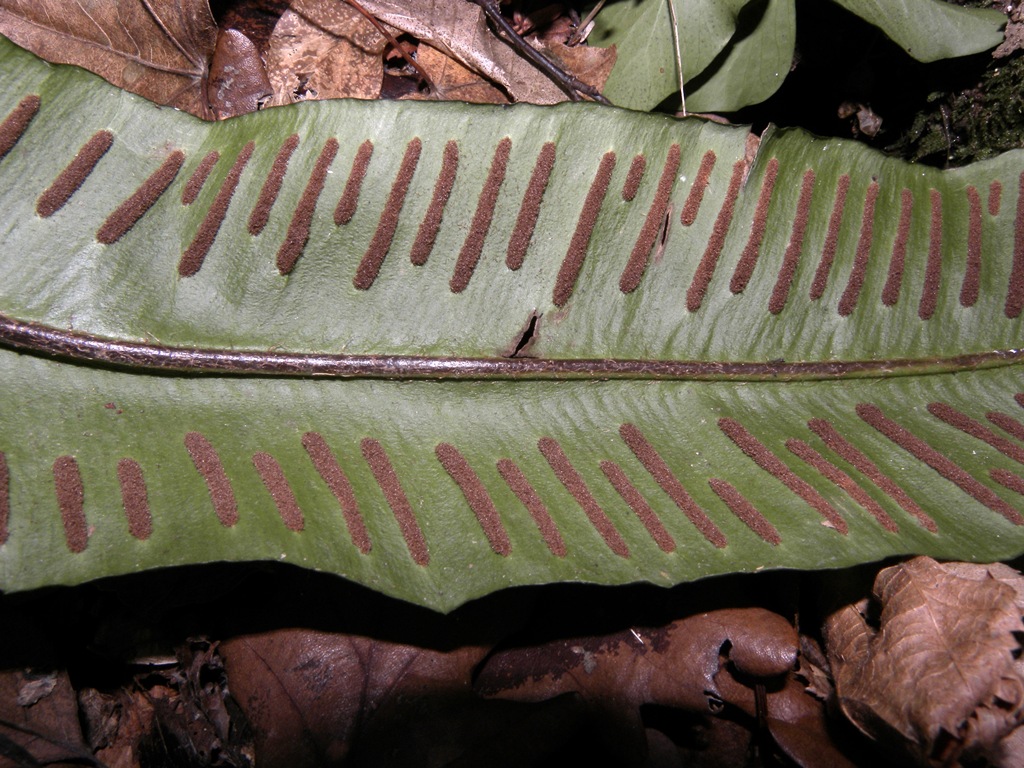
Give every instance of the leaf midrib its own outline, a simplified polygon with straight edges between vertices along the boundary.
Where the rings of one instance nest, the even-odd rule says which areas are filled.
[[[477,357],[402,355],[360,355],[215,348],[184,347],[108,338],[19,320],[0,313],[0,344],[14,349],[74,361],[97,363],[143,371],[252,375],[282,377],[416,379],[510,379],[553,380],[576,379],[596,380],[619,379],[729,381],[808,381],[952,373],[1019,364],[1024,357],[1024,349],[1004,349],[945,357],[899,358],[867,360],[791,361],[728,361],[598,358]]]

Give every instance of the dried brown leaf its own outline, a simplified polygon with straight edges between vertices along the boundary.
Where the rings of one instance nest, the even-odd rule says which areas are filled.
[[[846,715],[867,735],[903,746],[921,763],[947,764],[967,755],[998,752],[1000,742],[1024,719],[1024,681],[1015,657],[1021,647],[1016,634],[1022,631],[1019,574],[1012,576],[1004,566],[943,565],[922,556],[878,573],[873,595],[881,607],[878,628],[869,623],[867,602],[841,608],[826,620],[825,637],[839,701]]]
[[[78,720],[78,710],[75,695],[66,672],[60,671],[19,669],[0,671],[0,738],[5,744],[0,756],[0,765],[31,765],[33,761],[40,765],[73,762],[95,763],[82,735]]]
[[[635,629],[598,637],[556,640],[544,645],[504,650],[491,656],[477,678],[477,688],[488,695],[518,700],[540,701],[565,692],[577,692],[591,700],[612,699],[634,707],[649,704],[681,708],[698,714],[716,710],[726,698],[716,679],[725,666],[747,678],[777,678],[793,668],[797,655],[797,632],[782,616],[759,608],[722,609],[681,619],[657,629]],[[753,691],[743,685],[743,694],[730,687],[729,694],[744,698],[731,703],[753,706]]]
[[[470,2],[451,2],[447,0],[360,0],[361,4],[382,21],[449,55],[460,63],[500,86],[514,101],[541,104],[552,104],[567,100],[567,96],[547,77],[492,33],[480,7]]]
[[[470,646],[441,651],[354,635],[297,629],[284,629],[230,639],[219,646],[226,663],[231,692],[249,718],[256,734],[256,752],[261,766],[320,766],[340,764],[347,757],[357,736],[372,726],[375,717],[395,706],[397,701],[413,701],[428,697],[468,695],[472,669],[488,651],[485,647]]]
[[[600,91],[605,85],[617,58],[617,49],[613,46],[606,48],[585,45],[569,46],[558,40],[547,37],[537,39],[531,37],[530,42],[550,59],[583,82],[596,88]]]
[[[824,705],[805,690],[801,681],[790,675],[781,687],[776,687],[766,693],[764,714],[767,728],[775,743],[794,763],[802,768],[853,768],[855,764],[845,754],[832,736]],[[757,712],[747,710],[748,715],[755,716]],[[725,679],[719,681],[724,688]]]
[[[228,28],[219,34],[210,70],[207,90],[209,105],[219,120],[255,111],[265,104],[271,93],[271,88],[262,59],[254,43],[240,31]]]
[[[206,103],[205,82],[216,41],[217,31],[207,0],[142,0],[114,2],[69,2],[65,0],[0,0],[0,33],[21,46],[54,63],[73,64],[90,70],[119,86],[160,104],[175,107],[202,117],[211,117]]]
[[[101,692],[93,688],[86,688],[79,691],[78,697],[82,718],[89,743],[97,757],[107,768],[131,768],[137,764],[138,746],[153,729],[154,709],[146,695],[140,690],[129,691],[122,689],[112,693]]]
[[[509,648],[491,656],[478,674],[475,686],[485,695],[509,700],[538,702],[574,692],[581,697],[600,724],[599,731],[609,753],[624,758],[638,748],[631,741],[645,740],[640,749],[651,748],[652,759],[663,753],[671,757],[671,750],[642,730],[641,706],[676,709],[675,721],[686,714],[709,741],[707,749],[679,752],[686,765],[703,762],[719,743],[719,727],[705,717],[728,711],[748,714],[750,724],[757,715],[755,685],[769,685],[767,714],[770,724],[777,723],[782,738],[796,755],[816,751],[829,757],[838,754],[826,733],[822,705],[804,692],[802,685],[789,677],[797,660],[797,632],[784,617],[760,608],[734,608],[689,616],[658,628],[635,628],[609,635],[556,640],[539,645]],[[732,734],[729,745],[744,754],[752,732],[743,727],[744,739]]]
[[[509,97],[489,81],[467,68],[451,57],[427,45],[419,46],[417,62],[427,72],[437,89],[437,94],[432,97],[418,93],[406,97],[412,99],[435,98],[439,100],[455,100],[476,103],[509,104]]]
[[[373,99],[379,96],[383,71],[382,53],[387,42],[368,20],[348,4],[334,0],[296,0],[278,21],[269,40],[266,63],[273,93],[272,106],[284,105],[307,99],[354,98]]]

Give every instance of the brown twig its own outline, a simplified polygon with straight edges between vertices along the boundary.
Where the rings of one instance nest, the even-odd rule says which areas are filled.
[[[519,35],[511,24],[501,13],[498,0],[468,0],[480,7],[495,29],[496,34],[505,39],[516,51],[544,73],[574,101],[582,101],[582,94],[601,104],[610,105],[609,101],[595,88],[581,81],[568,73],[530,45]]]

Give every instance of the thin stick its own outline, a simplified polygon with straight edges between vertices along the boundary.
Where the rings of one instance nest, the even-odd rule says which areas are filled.
[[[589,35],[588,27],[590,26],[597,14],[605,4],[606,0],[600,0],[595,6],[577,26],[576,30],[571,35],[566,44],[571,47],[584,42]]]
[[[666,0],[668,7],[671,24],[672,33],[680,93],[681,103],[681,113],[683,117],[687,117],[687,111],[685,99],[684,80],[681,49],[678,28],[678,22],[674,4],[674,0]]]

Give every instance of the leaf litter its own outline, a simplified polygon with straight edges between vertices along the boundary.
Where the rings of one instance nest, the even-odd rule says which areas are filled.
[[[223,4],[220,30],[206,0],[172,3],[167,0],[137,0],[87,9],[79,4],[0,0],[0,33],[47,60],[85,67],[116,85],[162,105],[175,107],[206,119],[224,119],[271,106],[279,106],[310,99],[354,98],[373,99],[386,95],[493,103],[525,102],[552,105],[569,97],[550,79],[491,31],[480,7],[467,2],[362,0],[358,5],[337,0]],[[568,73],[600,91],[615,62],[615,49],[565,44],[574,29],[559,8],[552,23],[534,25],[529,14],[518,19],[531,44]],[[370,14],[401,36],[438,88],[425,94],[415,85],[397,89],[386,81],[385,62],[395,50],[366,16]]]
[[[872,593],[821,618],[774,610],[777,598],[754,600],[745,578],[717,580],[733,593],[713,602],[728,606],[739,589],[744,606],[700,609],[702,585],[678,587],[671,594],[691,606],[666,620],[577,636],[547,627],[549,615],[530,598],[491,596],[447,619],[361,592],[353,602],[373,608],[350,628],[351,586],[285,570],[251,578],[258,588],[230,593],[230,607],[206,612],[205,623],[222,629],[221,641],[185,633],[197,622],[173,606],[157,611],[174,645],[163,661],[119,659],[113,676],[82,675],[76,654],[51,648],[57,606],[89,594],[96,614],[111,602],[84,587],[24,603],[0,597],[6,628],[0,658],[0,765],[68,762],[103,764],[289,765],[559,765],[566,755],[614,765],[887,765],[890,747],[922,765],[1024,765],[1024,669],[1021,652],[1024,579],[1010,566],[938,562],[919,557],[879,572]],[[216,26],[205,0],[182,3],[143,0],[84,12],[84,6],[0,0],[0,32],[52,61],[78,64],[150,99],[207,118],[222,118],[310,98],[375,98],[388,89],[387,61],[398,60],[384,37],[351,6],[331,0],[296,0],[280,14],[267,37]],[[395,30],[437,87],[434,95],[415,84],[398,89],[410,98],[448,98],[489,103],[565,101],[566,95],[492,33],[477,5],[458,2],[362,0],[362,5]],[[544,10],[536,30],[528,14],[515,19],[532,44],[570,73],[600,89],[615,63],[615,49],[568,45],[568,16]],[[257,632],[237,609],[255,603],[302,615],[296,627],[276,616]],[[113,612],[126,636],[146,635],[152,618]],[[594,623],[577,609],[561,617],[573,628]],[[317,586],[294,605],[287,589]],[[614,613],[608,590],[599,593],[602,614]],[[347,618],[323,625],[322,606]],[[671,602],[643,591],[645,607]],[[842,715],[870,741],[854,740]],[[416,73],[393,68],[391,77],[416,79]],[[41,623],[30,619],[39,609],[51,615]]]
[[[1010,566],[946,563],[920,558],[880,571],[872,599],[862,592],[837,611],[823,609],[847,575],[775,573],[721,577],[668,590],[650,586],[607,588],[566,584],[495,593],[444,615],[382,596],[343,580],[281,565],[210,565],[122,577],[41,594],[0,596],[5,632],[0,645],[0,761],[12,755],[110,765],[339,766],[539,765],[802,766],[992,765],[1019,766],[1022,692],[1019,645],[1024,579]]]
[[[174,107],[205,118],[212,117],[204,93],[209,64],[216,44],[217,28],[206,0],[142,0],[112,3],[73,3],[60,0],[0,0],[0,32],[21,46],[54,63],[73,64],[90,70],[113,83],[159,104]]]
[[[878,572],[871,598],[842,608],[827,618],[824,631],[840,706],[853,723],[867,735],[905,751],[923,765],[948,765],[980,760],[999,765],[1020,765],[1024,760],[1018,728],[1024,719],[1024,668],[1020,661],[1024,608],[1024,578],[1007,565],[941,564],[927,557],[920,557]]]

